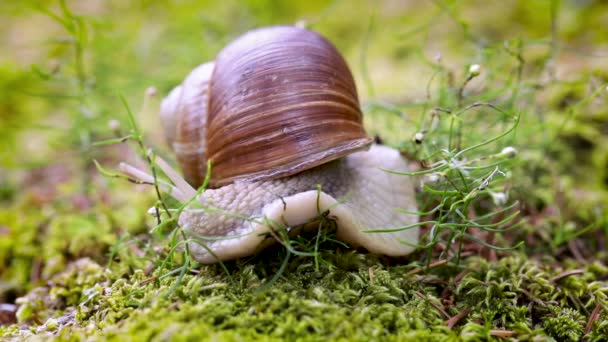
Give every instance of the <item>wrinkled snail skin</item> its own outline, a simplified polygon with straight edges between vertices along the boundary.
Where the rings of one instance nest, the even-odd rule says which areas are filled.
[[[337,223],[337,237],[353,246],[360,246],[371,252],[391,256],[403,256],[413,251],[413,247],[402,242],[411,244],[418,242],[418,227],[395,232],[381,233],[365,232],[381,229],[404,227],[418,222],[417,215],[405,214],[398,210],[416,211],[414,188],[411,178],[386,172],[382,169],[407,171],[407,164],[398,151],[385,146],[373,145],[369,151],[356,152],[336,161],[325,164],[294,176],[269,181],[238,182],[215,189],[206,190],[199,199],[201,206],[219,209],[225,213],[215,210],[207,211],[196,205],[183,212],[179,219],[180,225],[194,238],[199,238],[215,256],[198,242],[190,243],[189,247],[193,256],[203,264],[253,255],[272,227],[292,227],[306,223],[318,217],[319,213],[329,209],[329,215]],[[317,185],[321,185],[321,191],[317,190]]]

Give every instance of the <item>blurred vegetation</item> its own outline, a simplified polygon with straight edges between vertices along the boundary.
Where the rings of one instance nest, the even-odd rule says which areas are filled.
[[[125,334],[162,340],[177,336],[233,339],[354,339],[488,340],[501,338],[524,340],[548,336],[556,340],[604,340],[608,333],[608,271],[606,256],[608,213],[608,3],[600,1],[343,1],[138,1],[0,1],[0,44],[4,53],[0,54],[0,337],[40,335],[79,339],[91,334],[114,340]],[[226,263],[230,277],[218,266],[195,267],[181,278],[174,272],[183,260],[161,265],[169,247],[162,231],[149,233],[156,222],[145,213],[157,201],[151,188],[99,175],[92,160],[112,169],[122,159],[146,165],[129,144],[97,146],[93,143],[123,135],[130,129],[120,95],[130,105],[143,132],[145,144],[171,161],[156,114],[160,99],[195,66],[214,57],[223,45],[252,27],[302,22],[329,38],[345,56],[355,75],[369,131],[425,166],[449,158],[439,152],[452,144],[450,120],[455,122],[464,149],[507,131],[519,117],[516,129],[498,141],[482,146],[458,161],[486,162],[507,147],[514,147],[518,155],[501,165],[502,174],[467,208],[470,217],[509,208],[520,212],[513,230],[501,234],[481,233],[473,237],[494,246],[519,246],[516,252],[496,250],[479,243],[465,244],[458,264],[441,242],[400,261],[386,259],[329,245],[321,251],[326,264],[316,270],[307,258],[291,258],[282,276],[264,291],[258,291],[282,268],[285,252],[274,248],[250,260]],[[420,210],[430,210],[447,198],[444,193],[433,197],[428,188],[420,188]],[[453,166],[436,185],[437,190],[458,173],[459,167]],[[491,169],[467,175],[472,185]],[[472,65],[480,65],[480,74],[467,81]],[[417,145],[412,138],[424,131],[424,141]]]

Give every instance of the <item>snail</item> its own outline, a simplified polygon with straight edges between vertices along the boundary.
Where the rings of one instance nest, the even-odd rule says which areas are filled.
[[[303,28],[288,26],[273,26],[250,31],[226,46],[215,59],[196,68],[161,103],[160,115],[167,140],[175,153],[184,175],[180,177],[166,162],[159,160],[159,165],[176,185],[170,190],[174,197],[184,200],[196,196],[196,189],[204,182],[208,159],[212,166],[209,187],[197,197],[198,202],[180,213],[179,222],[188,235],[205,243],[189,242],[189,250],[199,262],[208,263],[247,256],[256,252],[274,229],[281,226],[291,228],[307,223],[323,214],[336,221],[338,239],[372,252],[392,256],[402,256],[411,253],[418,239],[416,208],[414,185],[409,177],[385,171],[407,171],[408,163],[396,149],[374,144],[363,128],[361,112],[354,79],[344,59],[333,45],[321,35]],[[125,164],[122,169],[135,177],[146,179],[150,177]],[[395,231],[374,232],[390,229]]]

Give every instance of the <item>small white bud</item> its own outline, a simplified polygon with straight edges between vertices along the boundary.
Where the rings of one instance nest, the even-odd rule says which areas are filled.
[[[120,128],[120,122],[117,120],[113,119],[108,122],[108,127],[113,131],[118,131]]]
[[[156,215],[160,212],[158,212],[158,208],[154,207],[150,207],[147,212],[147,214],[156,218],[158,218],[158,215]]]
[[[153,86],[151,86],[146,89],[146,96],[150,97],[154,97],[157,93],[157,89]]]
[[[517,155],[517,151],[514,147],[510,146],[506,146],[508,147],[503,148],[500,154],[503,155],[507,156],[508,158],[512,158],[516,156]]]
[[[439,63],[437,64],[441,63],[442,58],[442,54],[440,52],[435,55],[435,59],[436,63]]]
[[[481,72],[481,66],[478,64],[472,64],[469,68],[468,72],[470,77],[474,77],[478,76]]]
[[[414,140],[416,143],[417,144],[421,144],[423,142],[425,135],[425,133],[423,132],[417,132],[414,136]]]
[[[506,203],[508,199],[508,198],[507,194],[503,192],[499,192],[497,193],[491,192],[490,194],[495,205],[498,206],[504,206]]]
[[[439,173],[431,173],[433,174],[429,174],[424,177],[424,183],[426,183],[430,184],[435,183],[439,181],[441,176],[440,175]]]

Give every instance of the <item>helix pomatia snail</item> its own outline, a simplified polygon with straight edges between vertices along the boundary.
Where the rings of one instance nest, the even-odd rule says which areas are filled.
[[[376,253],[394,256],[406,255],[413,250],[412,244],[418,242],[418,228],[393,232],[372,233],[368,231],[401,227],[414,224],[419,218],[398,210],[416,211],[413,182],[407,177],[389,173],[381,169],[407,171],[407,163],[396,150],[384,146],[372,145],[372,140],[365,133],[354,80],[346,63],[334,46],[318,34],[308,30],[289,26],[277,26],[250,31],[225,47],[213,62],[203,64],[191,72],[162,102],[161,117],[169,143],[175,152],[187,180],[193,187],[199,187],[204,179],[207,159],[212,161],[211,186],[198,199],[203,207],[219,208],[221,212],[192,209],[184,211],[179,218],[180,224],[194,236],[216,237],[205,242],[205,247],[191,242],[190,250],[199,261],[206,263],[250,255],[256,250],[274,224],[292,227],[306,223],[327,210],[336,221],[338,238]],[[182,180],[173,180],[182,193],[194,194],[194,190]]]

